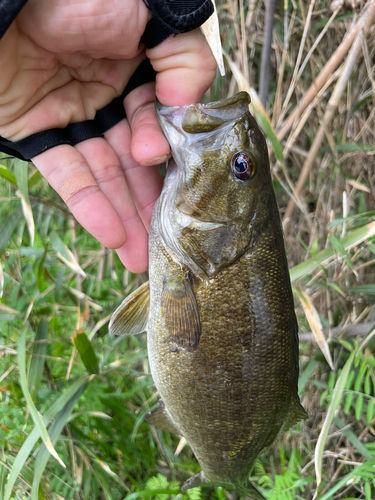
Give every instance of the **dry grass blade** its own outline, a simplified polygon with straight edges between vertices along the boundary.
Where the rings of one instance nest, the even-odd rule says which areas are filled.
[[[248,81],[236,63],[224,52],[225,55],[239,89],[248,92],[251,98],[251,107],[253,112],[265,134],[269,140],[273,148],[276,158],[283,164],[283,152],[282,147],[276,136],[276,135],[268,116],[254,88],[249,85]]]
[[[367,186],[363,185],[363,184],[355,180],[351,179],[347,180],[348,184],[357,189],[364,192],[371,193],[371,189]]]
[[[268,0],[265,5],[266,12],[265,13],[265,24],[264,41],[262,51],[261,68],[260,72],[259,99],[265,109],[267,101],[269,87],[270,65],[270,59],[271,49],[273,30],[274,14],[275,8],[275,0]]]
[[[0,311],[2,311],[6,313],[11,313],[9,314],[14,315],[16,316],[20,315],[20,312],[6,305],[7,304],[0,303]]]
[[[362,15],[346,36],[312,84],[298,105],[285,122],[280,130],[278,131],[277,136],[280,141],[285,137],[301,114],[311,102],[330,76],[338,67],[341,62],[346,56],[352,45],[354,40],[362,28],[363,24],[363,18],[368,14],[369,5],[366,5],[362,14]]]
[[[294,288],[302,306],[311,329],[313,338],[319,347],[332,370],[334,370],[334,367],[328,344],[327,340],[323,332],[323,328],[320,320],[319,315],[309,295],[304,291],[298,288]]]
[[[324,336],[330,334],[331,338],[340,338],[357,337],[362,336],[368,333],[371,329],[375,327],[375,322],[367,322],[369,323],[350,324],[343,326],[336,327],[331,329],[323,329]],[[309,332],[305,333],[300,333],[299,335],[300,341],[305,342],[309,342],[313,340],[312,333]]]
[[[315,160],[326,132],[330,124],[350,78],[357,60],[362,48],[362,42],[364,35],[369,31],[375,17],[375,0],[371,0],[369,7],[362,19],[361,28],[354,42],[349,54],[342,73],[329,100],[323,120],[316,135],[300,174],[295,190],[297,197],[302,190],[307,179],[312,166]],[[287,223],[290,219],[295,206],[295,202],[292,198],[288,204],[283,221]],[[286,232],[289,232],[290,225],[286,227]]]
[[[286,110],[290,100],[290,99],[294,91],[295,87],[299,74],[299,70],[308,31],[309,31],[312,13],[315,5],[315,0],[311,0],[309,5],[308,14],[306,19],[303,33],[301,42],[299,48],[298,54],[293,74],[291,83],[290,85],[283,106]]]
[[[225,72],[220,34],[219,23],[215,2],[215,0],[211,0],[214,6],[214,12],[210,18],[200,27],[214,56],[220,72],[221,76],[225,76]]]
[[[70,250],[64,243],[56,233],[53,231],[49,234],[52,247],[55,251],[60,260],[64,263],[77,274],[85,278],[86,274],[79,265],[78,261]]]

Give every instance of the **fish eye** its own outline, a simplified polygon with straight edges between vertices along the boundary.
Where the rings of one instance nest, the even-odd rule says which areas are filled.
[[[254,174],[256,169],[254,160],[244,151],[236,152],[232,157],[230,161],[231,169],[233,173],[238,179],[242,180],[246,180],[250,178]]]

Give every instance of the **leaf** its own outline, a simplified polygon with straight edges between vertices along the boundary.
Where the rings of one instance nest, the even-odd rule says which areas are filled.
[[[357,397],[355,407],[355,416],[358,421],[361,417],[362,410],[363,406],[363,395],[361,394],[360,393]]]
[[[11,171],[4,165],[0,165],[0,177],[1,177],[9,181],[12,185],[16,186],[17,184],[16,178],[15,177]]]
[[[37,168],[35,168],[29,177],[28,182],[28,186],[29,190],[35,186],[39,181],[43,179],[43,177]]]
[[[20,198],[23,212],[27,225],[30,237],[32,247],[34,243],[35,227],[34,220],[29,197],[28,188],[28,163],[18,160],[15,163],[14,171],[17,182],[18,189],[15,194]]]
[[[85,278],[86,275],[79,265],[75,257],[71,251],[54,231],[51,231],[49,235],[52,247],[57,254],[58,258],[77,274],[78,274]]]
[[[49,432],[51,445],[55,444],[68,420],[76,404],[86,387],[86,385],[82,385],[65,404],[57,416],[50,428]],[[32,487],[31,498],[33,500],[38,500],[37,494],[39,487],[41,478],[50,457],[50,452],[44,444],[40,449],[35,461],[34,474],[34,478]]]
[[[91,374],[99,374],[99,368],[98,359],[95,354],[92,344],[83,330],[78,330],[73,334],[72,339],[75,346],[87,370]]]
[[[335,147],[336,151],[341,152],[375,152],[375,146],[367,144],[345,143],[347,144],[337,144]]]
[[[319,364],[320,363],[316,360],[313,359],[309,361],[307,365],[302,372],[299,377],[298,384],[298,393],[300,394],[302,393],[307,382],[310,377],[315,370]]]
[[[0,243],[0,256],[4,252],[7,247],[9,240],[13,233],[18,223],[22,216],[22,210],[21,209],[14,211],[11,215],[7,216],[2,216],[2,220],[0,223],[0,236],[1,234]]]
[[[358,438],[352,430],[348,428],[347,423],[343,422],[339,417],[335,417],[334,421],[337,426],[343,433],[348,440],[362,455],[364,457],[368,460],[375,458],[367,449]]]
[[[317,483],[317,488],[315,498],[322,479],[322,459],[325,445],[329,430],[333,420],[336,411],[341,401],[343,393],[352,364],[357,351],[353,350],[348,358],[333,390],[331,402],[316,445],[315,452],[315,468]]]
[[[28,465],[23,465],[23,466],[19,473],[19,477],[30,489],[32,484],[34,474],[32,469]],[[7,465],[9,465],[10,471],[12,471],[14,466],[15,458],[9,454],[5,457]],[[40,485],[38,495],[40,500],[45,500],[46,496],[41,486]],[[0,494],[5,494],[5,488],[3,492],[0,489]],[[6,497],[0,496],[1,499]],[[48,493],[48,498],[51,498]]]
[[[354,265],[345,249],[341,243],[335,236],[331,234],[328,239],[331,245],[335,250],[338,254],[342,256],[347,264],[350,268],[350,269],[354,270]]]
[[[364,486],[365,494],[365,500],[371,500],[371,486],[369,482],[366,482]]]
[[[140,498],[143,500],[145,498],[155,498],[156,495],[176,495],[180,493],[179,489],[156,489],[154,490],[148,489],[129,494],[123,499],[126,500],[134,500]]]
[[[375,286],[374,284],[370,284],[368,285],[357,285],[349,287],[347,287],[347,290],[351,292],[365,294],[363,295],[375,296]]]
[[[37,392],[38,392],[44,369],[45,361],[45,356],[47,348],[47,342],[39,342],[47,339],[48,335],[48,322],[46,319],[42,319],[39,324],[35,337],[34,345],[33,350],[28,377],[28,385],[31,397],[35,399]]]
[[[323,265],[323,264],[334,256],[335,252],[333,248],[329,247],[319,252],[309,259],[290,269],[290,273],[291,281],[295,282],[302,277],[309,274],[317,268]],[[375,222],[372,222],[351,232],[341,240],[341,244],[344,249],[347,250],[354,246],[358,245],[375,235]]]
[[[369,401],[367,406],[366,419],[367,424],[370,425],[372,421],[374,413],[374,406],[375,402],[373,398],[372,397]]]
[[[200,487],[196,487],[190,489],[186,492],[189,499],[192,500],[199,500],[202,498],[201,495],[201,489]]]
[[[0,260],[0,297],[1,299],[3,295],[4,285],[4,274],[2,265]]]
[[[369,469],[373,472],[375,464],[375,460],[370,460],[352,470],[349,474],[346,475],[331,488],[322,496],[318,500],[331,500],[336,492],[341,488],[347,486],[349,481],[354,477],[360,477],[362,473]]]
[[[344,409],[344,413],[346,416],[349,412],[350,411],[353,399],[354,394],[352,391],[348,393],[345,400]]]
[[[97,464],[93,463],[92,464],[92,470],[95,474],[96,478],[102,489],[106,500],[113,500],[112,494],[111,491],[111,485],[107,483],[107,478],[104,473],[103,475],[103,471]]]
[[[372,375],[371,370],[368,370],[365,378],[364,387],[364,392],[366,395],[370,395],[371,391],[371,385],[370,383],[371,373]]]
[[[26,462],[31,452],[40,436],[39,430],[35,427],[25,440],[15,459],[7,482],[4,496],[4,500],[9,500],[13,486],[22,468]],[[88,384],[88,378],[84,378],[73,383],[52,405],[46,412],[43,418],[43,422],[46,427],[49,423],[67,403],[79,393],[80,395],[84,391]]]
[[[303,308],[308,322],[312,332],[312,336],[315,341],[318,345],[331,369],[334,370],[334,367],[329,348],[328,343],[323,332],[323,328],[318,314],[313,304],[311,299],[307,293],[302,290],[298,288],[293,288],[297,295]]]
[[[60,458],[54,448],[45,426],[33,402],[28,389],[26,371],[26,329],[24,329],[19,342],[18,349],[18,360],[20,376],[20,384],[32,418],[47,449],[52,456],[65,468],[65,465]]]

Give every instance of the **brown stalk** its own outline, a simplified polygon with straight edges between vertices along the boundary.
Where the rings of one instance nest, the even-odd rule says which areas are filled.
[[[361,18],[361,24],[354,42],[350,51],[342,73],[328,102],[326,111],[324,115],[323,120],[319,128],[302,169],[294,193],[298,196],[301,192],[307,179],[313,164],[316,158],[325,134],[330,124],[350,78],[355,64],[362,50],[362,42],[365,35],[371,27],[375,16],[375,0],[371,0],[368,5],[368,8]],[[295,203],[294,199],[290,199],[285,213],[283,222],[285,223],[289,221],[295,207]]]
[[[264,41],[262,50],[261,67],[260,78],[259,97],[262,104],[265,109],[267,100],[269,87],[270,69],[270,61],[271,51],[272,37],[274,18],[275,4],[275,0],[268,0],[265,4],[265,22]]]
[[[364,11],[361,16],[333,54],[306,93],[299,104],[294,110],[277,133],[277,137],[280,141],[285,137],[301,114],[311,102],[329,77],[337,68],[348,52],[363,25],[363,20],[367,16],[370,6],[368,6]]]
[[[345,327],[337,327],[330,329],[323,329],[323,332],[326,337],[335,338],[342,337],[346,338],[366,335],[375,325],[375,322],[370,322],[366,323],[352,324]],[[311,332],[306,333],[300,333],[299,338],[300,342],[313,342],[314,340]]]

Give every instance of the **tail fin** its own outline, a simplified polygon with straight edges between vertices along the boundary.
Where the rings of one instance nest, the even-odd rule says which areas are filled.
[[[250,481],[246,486],[237,486],[229,484],[212,482],[208,481],[204,476],[203,470],[200,473],[190,478],[182,485],[181,489],[182,493],[191,488],[199,486],[211,486],[215,485],[220,486],[230,491],[234,490],[238,493],[247,497],[251,500],[267,500]]]

